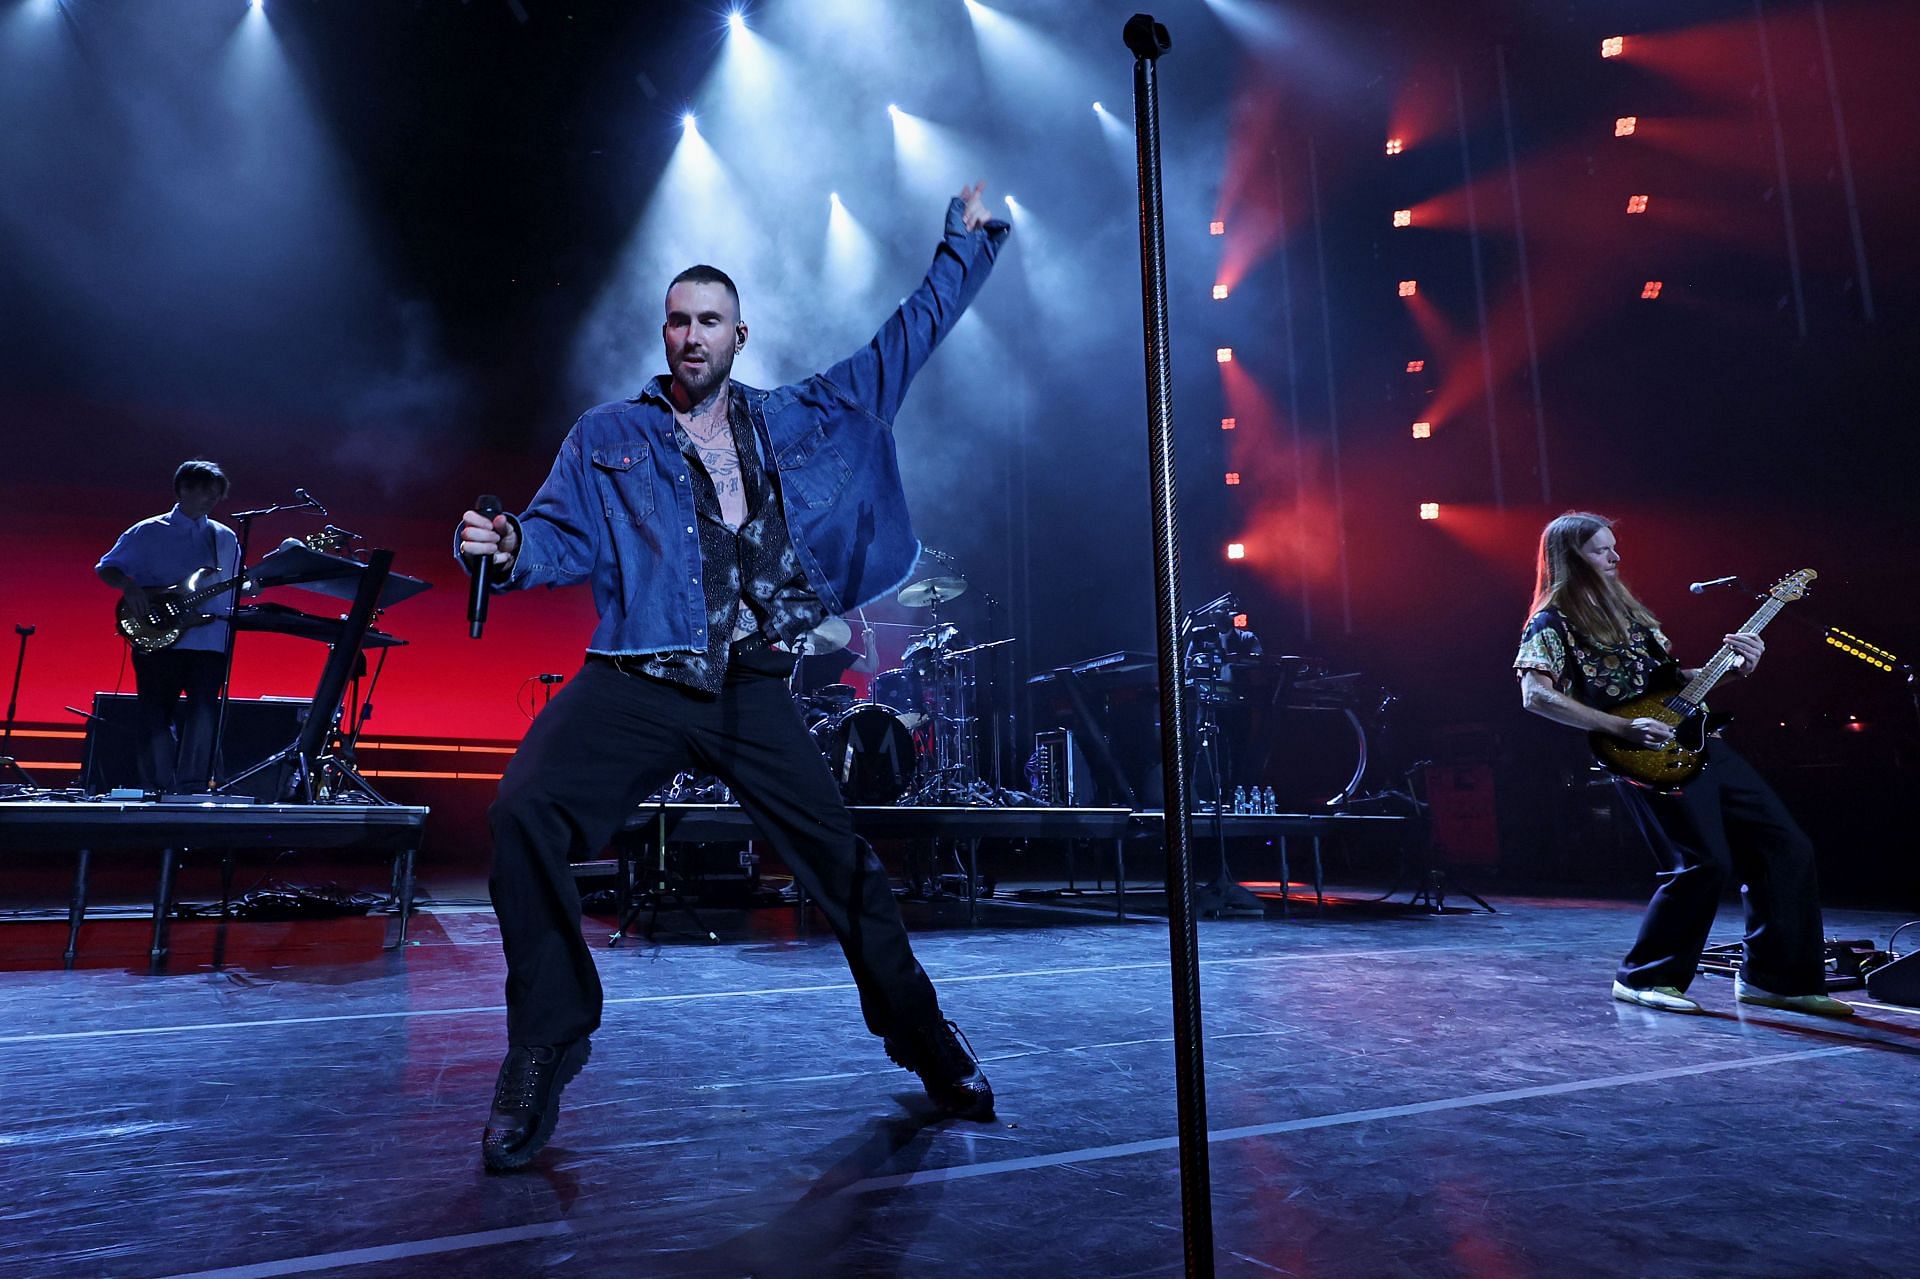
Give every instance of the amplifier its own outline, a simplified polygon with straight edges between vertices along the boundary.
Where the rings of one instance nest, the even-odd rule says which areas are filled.
[[[115,788],[138,788],[141,784],[137,758],[142,739],[136,695],[96,692],[87,728],[80,786],[94,795]],[[215,771],[220,778],[232,777],[294,743],[311,703],[311,698],[230,698],[219,766]],[[287,768],[271,768],[258,773],[235,791],[265,803],[281,799],[289,776]]]

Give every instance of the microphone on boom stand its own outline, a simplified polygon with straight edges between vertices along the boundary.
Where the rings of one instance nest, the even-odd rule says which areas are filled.
[[[491,557],[487,555],[470,555],[465,557],[471,577],[467,615],[470,628],[470,637],[476,640],[481,638],[486,621],[490,594],[488,578],[491,570]],[[500,500],[496,495],[486,494],[477,499],[474,510],[490,521],[504,512]]]
[[[1704,594],[1707,590],[1724,587],[1738,586],[1738,578],[1734,574],[1709,580],[1694,582],[1689,585],[1688,590],[1693,594],[1697,595]]]

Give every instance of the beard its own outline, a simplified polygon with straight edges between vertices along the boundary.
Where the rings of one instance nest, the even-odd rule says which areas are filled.
[[[731,351],[706,354],[701,362],[689,364],[683,360],[674,366],[673,378],[692,403],[698,403],[729,377],[733,360]]]

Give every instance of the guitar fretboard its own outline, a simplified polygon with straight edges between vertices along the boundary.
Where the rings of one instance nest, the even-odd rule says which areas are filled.
[[[1697,673],[1694,679],[1677,695],[1677,699],[1695,706],[1701,703],[1716,685],[1734,669],[1739,658],[1730,646],[1723,645]],[[1788,601],[1770,596],[1739,629],[1739,633],[1757,634],[1778,614]]]

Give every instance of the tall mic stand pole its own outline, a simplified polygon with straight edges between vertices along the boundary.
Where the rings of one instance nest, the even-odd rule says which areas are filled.
[[[28,639],[37,631],[34,625],[16,624],[15,629],[20,641],[4,729],[0,734],[0,775],[12,774],[21,779],[16,783],[0,783],[8,786],[18,785],[35,790],[39,789],[36,781],[18,762],[9,749],[16,721],[18,697],[24,665],[24,660]]]
[[[254,517],[259,514],[270,513],[278,507],[269,507],[262,510],[236,513],[230,517],[238,524],[237,541],[237,561],[234,567],[235,582],[226,595],[228,611],[226,622],[227,632],[222,654],[222,674],[213,736],[207,766],[207,777],[196,780],[209,792],[217,792],[222,785],[221,760],[228,719],[233,665],[237,636],[235,617],[242,588]]]
[[[234,513],[228,517],[239,525],[237,536],[237,561],[234,567],[235,581],[225,596],[228,608],[226,641],[223,650],[222,676],[213,737],[210,749],[207,776],[202,780],[208,792],[219,792],[230,779],[220,778],[222,754],[228,721],[233,665],[238,629],[234,621],[245,584],[246,564],[254,519],[287,510],[319,509],[325,515],[325,510],[303,490],[296,490],[296,495],[304,498],[302,502],[285,504],[274,503],[262,508]]]
[[[1172,427],[1170,352],[1156,60],[1172,47],[1167,29],[1147,14],[1137,14],[1124,25],[1123,40],[1134,56],[1134,85],[1156,605],[1165,837],[1178,1114],[1178,1139],[1186,1275],[1212,1277],[1214,1261],[1197,937],[1193,896],[1193,850],[1181,622],[1178,539]]]

